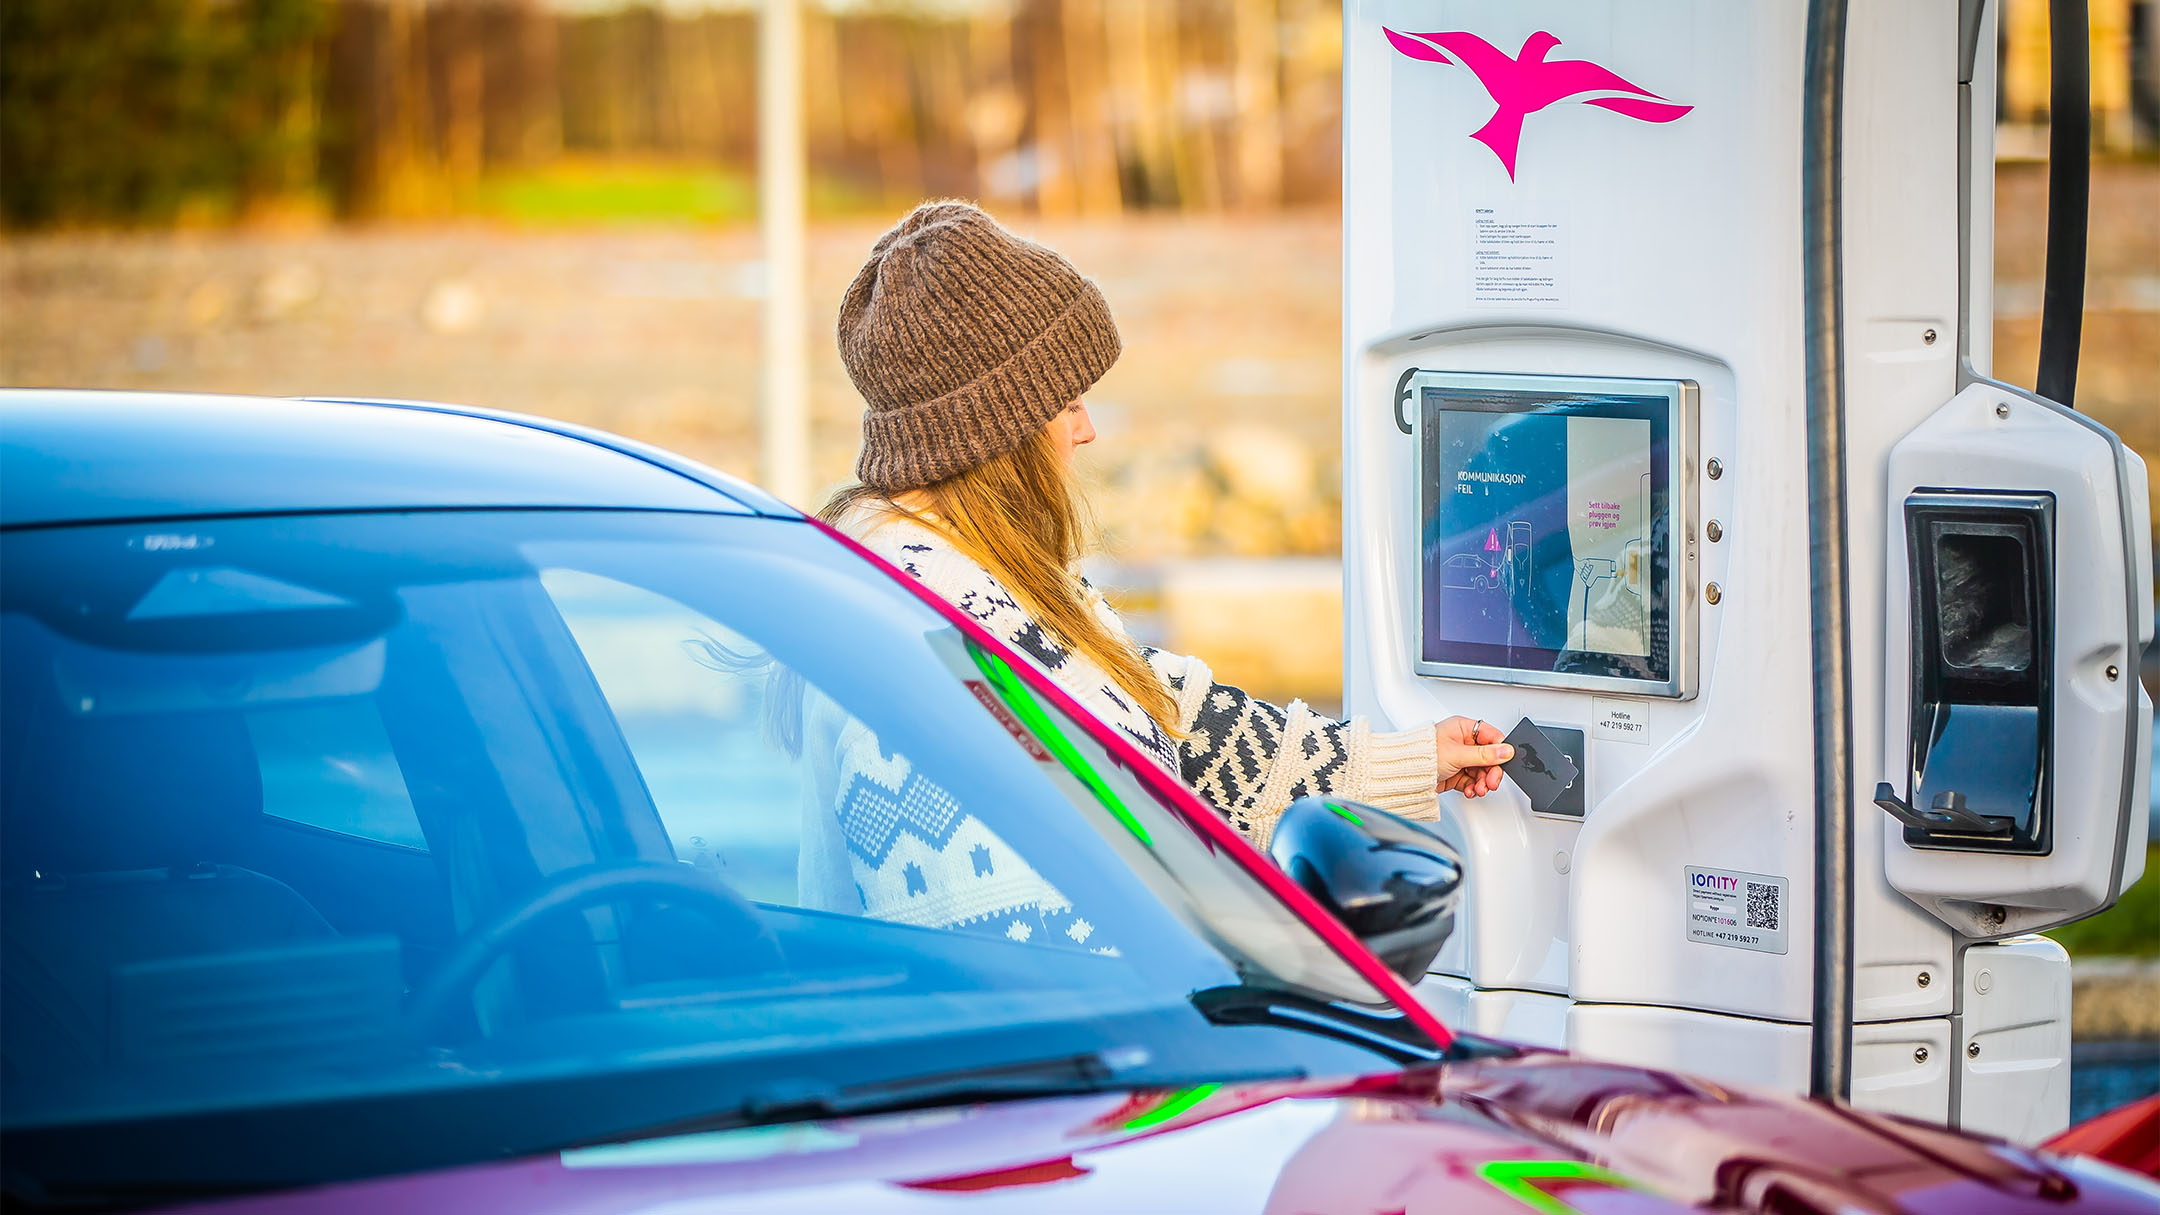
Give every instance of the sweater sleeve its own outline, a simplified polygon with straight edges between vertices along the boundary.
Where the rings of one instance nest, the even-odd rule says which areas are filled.
[[[1041,665],[1081,704],[1115,726],[1178,775],[1246,837],[1265,847],[1284,808],[1301,795],[1332,794],[1418,818],[1437,817],[1438,768],[1431,728],[1379,733],[1365,720],[1334,721],[1315,713],[1300,700],[1281,707],[1252,697],[1241,689],[1215,682],[1207,666],[1196,659],[1142,647],[1144,656],[1174,694],[1179,742],[1112,687],[1100,670],[1056,643],[995,578],[936,534],[912,522],[893,522],[858,534],[864,543]],[[1107,629],[1130,642],[1130,634],[1109,602],[1081,576],[1089,604]]]
[[[1197,659],[1148,648],[1146,658],[1176,694],[1181,776],[1245,834],[1264,846],[1283,810],[1296,798],[1313,794],[1335,794],[1418,819],[1436,818],[1438,767],[1430,726],[1395,732],[1376,732],[1364,718],[1335,721],[1314,712],[1300,699],[1280,707],[1214,680],[1207,666]]]

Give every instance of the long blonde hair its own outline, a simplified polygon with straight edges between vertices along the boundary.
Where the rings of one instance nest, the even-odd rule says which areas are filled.
[[[1133,642],[1113,631],[1094,611],[1073,566],[1082,553],[1088,536],[1086,505],[1046,429],[1037,431],[1017,449],[968,471],[916,491],[926,508],[914,509],[860,484],[839,490],[817,514],[834,526],[858,508],[886,511],[910,518],[939,532],[1000,581],[1056,642],[1097,666],[1154,721],[1174,737],[1179,734],[1175,701]]]

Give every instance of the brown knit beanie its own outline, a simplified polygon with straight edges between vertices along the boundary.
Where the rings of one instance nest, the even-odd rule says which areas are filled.
[[[867,406],[857,477],[872,489],[891,493],[939,482],[1010,452],[1084,394],[1115,363],[1122,346],[1102,292],[1058,253],[1009,234],[982,210],[963,202],[938,202],[921,205],[879,239],[843,299],[838,318],[838,344],[845,367]]]

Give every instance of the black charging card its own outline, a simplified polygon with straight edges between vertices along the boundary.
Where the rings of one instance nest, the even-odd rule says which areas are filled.
[[[1551,737],[1526,717],[1521,720],[1505,740],[1514,750],[1513,758],[1501,766],[1503,771],[1527,796],[1533,810],[1542,813],[1549,812],[1562,795],[1578,779],[1578,768]]]

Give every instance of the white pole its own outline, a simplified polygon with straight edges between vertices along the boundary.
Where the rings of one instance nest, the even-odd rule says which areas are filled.
[[[766,489],[792,504],[803,506],[810,490],[805,268],[805,192],[806,158],[803,122],[801,0],[763,0],[760,28],[758,94],[759,118],[758,165],[760,223],[765,266],[761,405],[762,477]]]

